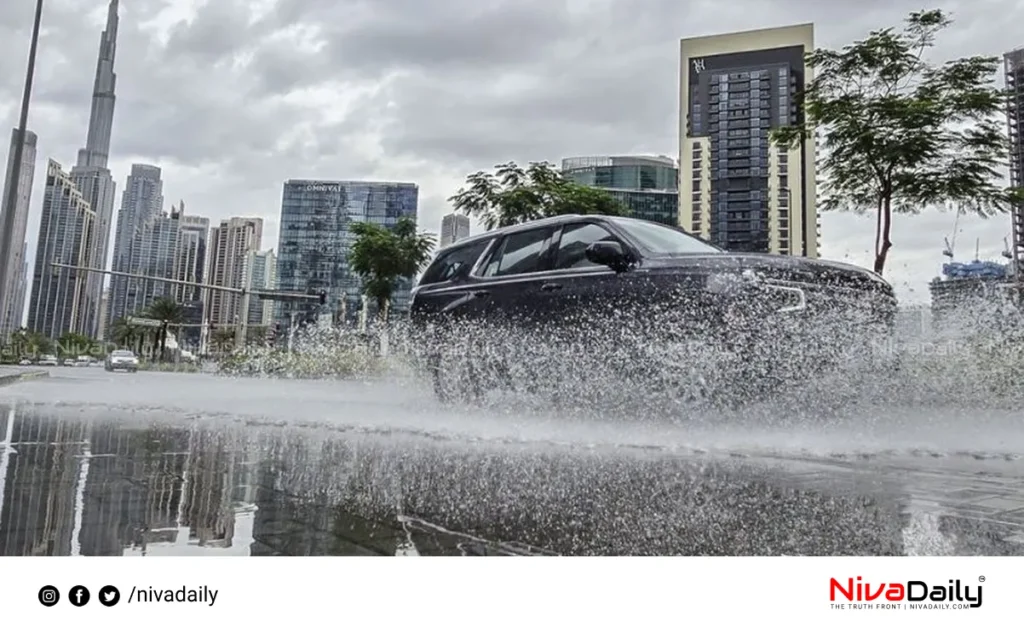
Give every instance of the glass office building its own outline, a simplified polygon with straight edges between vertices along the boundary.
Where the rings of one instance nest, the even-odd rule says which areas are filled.
[[[594,156],[563,159],[561,169],[563,176],[576,183],[605,190],[630,210],[633,217],[675,226],[678,222],[678,171],[674,160],[668,157],[628,156]]]
[[[349,228],[355,222],[369,222],[392,228],[401,217],[418,218],[418,186],[412,183],[290,180],[284,184],[280,225],[277,268],[277,286],[279,290],[315,294],[324,290],[327,295],[326,309],[334,315],[334,321],[355,324],[362,309],[362,279],[351,269],[348,256],[355,237]],[[294,315],[307,315],[313,307],[307,302],[276,302],[275,321],[286,325]],[[403,280],[392,299],[391,314],[395,316],[408,312],[412,280]],[[376,306],[370,305],[370,315],[374,314]]]

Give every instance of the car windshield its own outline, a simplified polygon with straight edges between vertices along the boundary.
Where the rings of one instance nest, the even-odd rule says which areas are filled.
[[[115,351],[111,353],[113,357],[133,357],[134,353],[130,351]]]
[[[628,218],[614,218],[612,222],[624,230],[639,243],[642,248],[655,256],[704,253],[719,253],[724,251],[717,247],[702,241],[680,230],[652,222]]]

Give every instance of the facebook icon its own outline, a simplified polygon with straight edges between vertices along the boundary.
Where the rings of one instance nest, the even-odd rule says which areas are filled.
[[[80,607],[86,605],[90,599],[90,591],[85,587],[80,585],[72,588],[69,593],[69,601],[75,606]]]

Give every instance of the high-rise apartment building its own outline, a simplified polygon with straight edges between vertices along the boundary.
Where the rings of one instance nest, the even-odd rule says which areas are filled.
[[[76,165],[71,169],[70,177],[96,215],[96,224],[91,242],[87,266],[106,270],[109,252],[115,194],[115,185],[108,166],[114,111],[116,77],[114,70],[118,24],[118,0],[110,0],[106,24],[101,34],[94,78],[90,116],[85,147],[79,150]],[[105,280],[103,275],[91,272],[86,290],[85,327],[84,333],[97,338],[100,328],[99,317]]]
[[[604,190],[630,210],[633,217],[669,225],[676,226],[679,220],[678,172],[674,159],[663,156],[592,156],[568,158],[562,161],[561,174],[572,182]]]
[[[249,253],[246,267],[248,279],[248,287],[252,289],[276,289],[276,276],[277,260],[274,249],[262,251],[254,251]],[[264,326],[272,324],[274,302],[270,300],[259,300],[251,297],[249,306],[248,325]]]
[[[1024,47],[1004,54],[1005,79],[1008,96],[1007,113],[1010,150],[1009,162],[1011,187],[1024,188]],[[1014,274],[1017,278],[1024,277],[1024,205],[1014,207],[1011,213],[1012,237],[1012,247],[1011,251]]]
[[[25,297],[25,273],[27,246],[25,239],[35,169],[37,138],[36,133],[26,130],[24,138],[17,190],[17,198],[13,209],[7,209],[7,202],[10,188],[16,184],[12,182],[14,167],[14,157],[18,140],[18,129],[13,129],[12,134],[2,201],[0,201],[0,226],[2,226],[8,213],[13,213],[13,231],[11,237],[12,250],[8,253],[0,252],[0,256],[6,260],[7,282],[0,287],[5,289],[5,296],[0,296],[0,341],[4,341],[11,333],[19,328],[22,322]]]
[[[337,318],[355,322],[362,307],[362,279],[350,269],[348,255],[355,238],[349,227],[356,222],[369,222],[392,228],[403,216],[416,219],[418,207],[418,186],[412,183],[290,180],[284,184],[279,238],[277,284],[279,290],[312,294],[322,291],[327,293],[327,307]],[[392,299],[390,312],[394,315],[407,311],[412,280],[402,280]],[[292,314],[304,307],[286,302],[276,302],[275,321],[287,323]]]
[[[178,209],[179,219],[178,229],[179,233],[174,274],[174,279],[194,283],[204,283],[206,259],[210,229],[210,222],[209,218],[184,214],[184,203],[181,202]],[[175,299],[182,305],[201,301],[203,294],[201,289],[195,286],[182,286],[175,288]]]
[[[51,263],[57,263],[85,267],[89,262],[91,240],[96,223],[96,215],[75,185],[69,174],[64,172],[60,164],[50,159],[47,166],[46,183],[36,253],[27,327],[53,340],[68,332],[85,334],[88,323],[87,308],[88,273],[78,270],[54,267]]]
[[[137,264],[132,270],[148,277],[157,277],[170,280],[174,277],[179,235],[179,216],[177,210],[172,207],[171,213],[162,212],[150,218],[143,224],[138,242],[139,246]],[[136,293],[128,295],[129,301],[126,305],[128,315],[144,313],[157,299],[167,297],[174,298],[175,285],[169,282],[150,279],[139,279]]]
[[[808,138],[795,148],[778,146],[769,139],[770,129],[799,123],[804,119],[796,97],[812,78],[803,56],[813,49],[813,24],[791,26],[681,40],[679,221],[682,228],[730,250],[777,253],[818,257],[819,228],[816,207],[814,138]]]
[[[443,248],[470,235],[470,220],[467,215],[459,213],[446,214],[442,219],[439,247]]]
[[[117,220],[111,269],[116,272],[139,273],[142,265],[143,231],[152,219],[161,216],[164,200],[160,168],[152,165],[133,164],[125,185]],[[142,280],[113,275],[110,284],[110,295],[107,322],[108,329],[114,322],[132,315],[144,307],[145,291]]]
[[[223,221],[211,231],[208,253],[207,279],[209,284],[226,287],[244,289],[246,280],[246,266],[249,254],[260,249],[262,238],[263,220],[259,218],[234,217]],[[209,291],[209,303],[205,307],[204,322],[218,326],[240,323],[242,300],[241,295],[220,291]]]

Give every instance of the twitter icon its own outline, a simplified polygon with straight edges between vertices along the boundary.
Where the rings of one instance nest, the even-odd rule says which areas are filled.
[[[100,591],[98,597],[101,604],[108,607],[114,606],[119,602],[120,596],[119,590],[114,585],[106,585]]]

